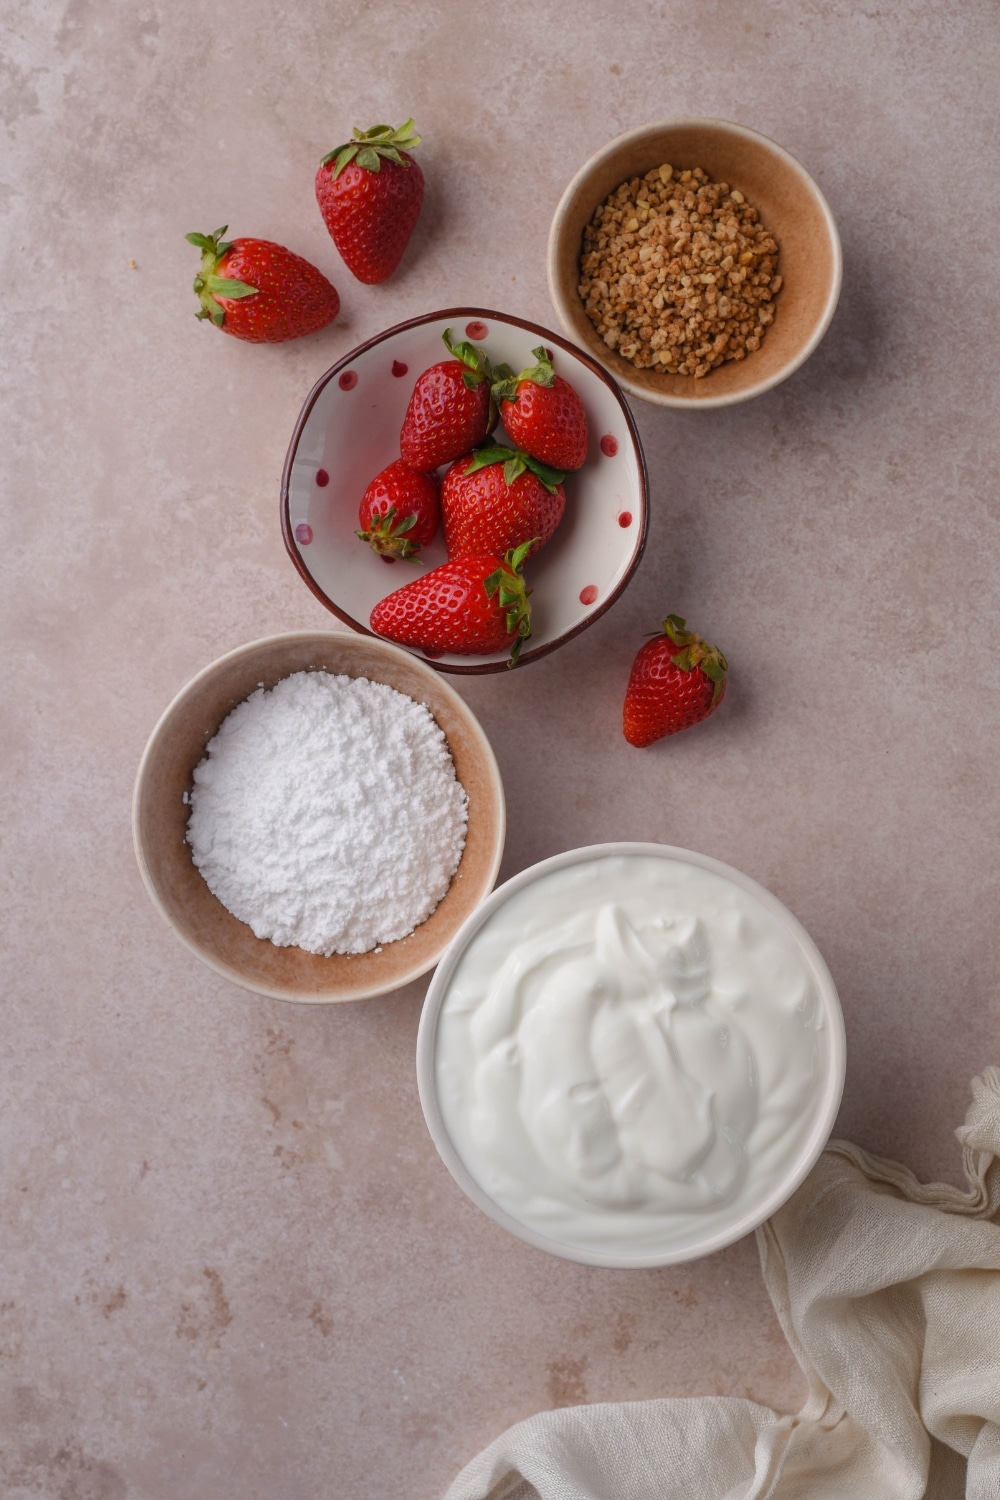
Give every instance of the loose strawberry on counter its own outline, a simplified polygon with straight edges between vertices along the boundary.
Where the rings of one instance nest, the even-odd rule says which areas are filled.
[[[417,560],[420,548],[430,543],[436,534],[440,520],[440,483],[436,475],[416,471],[399,458],[381,471],[366,488],[359,510],[360,529],[355,533],[368,544],[382,557]]]
[[[662,623],[663,633],[647,641],[640,649],[633,663],[625,697],[623,723],[624,737],[634,746],[645,747],[657,740],[691,726],[708,717],[721,704],[725,691],[728,665],[723,654],[695,633],[687,631],[685,619],[670,614]]]
[[[400,435],[400,455],[412,468],[429,472],[466,454],[491,433],[499,417],[491,393],[492,370],[485,352],[468,342],[452,343],[450,328],[441,335],[446,347],[454,358],[432,365],[418,377],[406,411]]]
[[[435,652],[464,655],[485,654],[510,649],[509,665],[515,666],[524,640],[531,635],[529,592],[519,571],[530,546],[530,542],[502,557],[495,555],[467,556],[451,560],[383,598],[371,612],[370,625],[375,633],[395,642]]]
[[[515,376],[507,366],[497,367],[493,392],[506,431],[517,446],[547,465],[566,472],[578,470],[586,460],[589,437],[586,414],[582,402],[570,382],[555,374],[551,358],[543,345],[532,351],[537,363]]]
[[[397,129],[380,124],[364,132],[355,127],[352,140],[324,156],[315,179],[315,195],[328,230],[349,271],[364,284],[378,284],[390,276],[399,264],[418,218],[424,194],[424,179],[421,169],[408,153],[419,144],[422,138],[414,133],[412,119]]]
[[[274,242],[251,238],[223,241],[227,225],[209,235],[190,233],[185,238],[202,250],[202,263],[193,285],[201,305],[196,317],[209,320],[225,332],[249,342],[281,342],[318,331],[336,318],[341,307],[338,293],[325,276],[308,261]]]
[[[491,553],[501,554],[530,541],[529,558],[551,538],[566,507],[561,473],[524,454],[499,445],[483,447],[457,460],[445,475],[441,492],[442,523],[449,558],[470,554]]]

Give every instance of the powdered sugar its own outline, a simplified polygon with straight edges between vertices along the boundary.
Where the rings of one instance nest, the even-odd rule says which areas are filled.
[[[187,836],[195,864],[218,899],[260,937],[318,954],[361,953],[406,936],[432,913],[447,891],[464,849],[469,806],[443,734],[427,708],[383,684],[321,672],[299,672],[251,695],[227,716],[195,771]]]

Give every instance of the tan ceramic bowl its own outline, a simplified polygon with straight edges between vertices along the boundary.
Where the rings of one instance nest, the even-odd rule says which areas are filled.
[[[841,287],[842,261],[839,237],[829,206],[813,179],[787,151],[766,137],[743,126],[718,119],[680,118],[643,126],[614,139],[586,162],[568,186],[553,218],[548,245],[548,275],[551,301],[568,336],[601,363],[629,394],[656,404],[681,408],[713,408],[739,403],[769,390],[792,374],[817,347],[832,319]],[[777,242],[783,284],[775,300],[775,319],[758,349],[739,361],[726,362],[703,378],[638,369],[606,345],[587,316],[577,289],[583,231],[598,206],[623,182],[665,163],[681,170],[701,166],[713,180],[727,182],[760,211],[762,221]]]
[[[456,932],[493,887],[502,857],[505,831],[505,805],[498,767],[487,737],[463,700],[435,671],[402,649],[375,639],[330,632],[303,632],[273,636],[245,645],[209,665],[178,694],[153,730],[140,764],[133,797],[133,838],[140,871],[153,903],[183,943],[207,965],[242,987],[279,999],[318,1004],[374,997],[404,985],[432,969]],[[194,865],[185,836],[188,813],[183,797],[193,787],[193,772],[224,717],[261,684],[267,687],[297,671],[321,669],[383,683],[427,705],[448,740],[458,777],[470,798],[467,842],[452,885],[434,913],[409,936],[366,954],[324,957],[260,939],[217,900]]]

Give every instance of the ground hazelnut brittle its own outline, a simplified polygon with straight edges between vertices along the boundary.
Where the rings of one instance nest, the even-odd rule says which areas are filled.
[[[783,281],[777,270],[777,244],[759,220],[758,211],[726,183],[713,183],[701,167],[677,172],[668,163],[621,184],[595,212],[584,232],[578,289],[589,318],[607,345],[639,368],[702,377],[727,360],[740,360],[758,347],[775,315],[773,300]]]

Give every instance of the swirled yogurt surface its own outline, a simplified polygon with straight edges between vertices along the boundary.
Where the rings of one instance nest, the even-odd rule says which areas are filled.
[[[436,1026],[435,1063],[438,1104],[447,1133],[464,1166],[487,1196],[521,1224],[562,1244],[596,1251],[669,1252],[704,1241],[763,1205],[795,1168],[830,1101],[830,1035],[814,964],[791,927],[750,891],[710,868],[655,854],[615,854],[552,868],[502,901],[472,936],[451,974]]]

